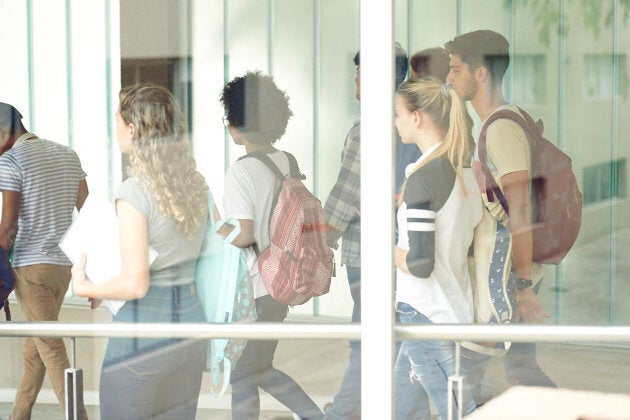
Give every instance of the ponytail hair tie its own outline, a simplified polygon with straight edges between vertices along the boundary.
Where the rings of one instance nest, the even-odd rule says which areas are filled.
[[[448,90],[452,88],[452,83],[448,82],[447,82],[443,84],[441,88],[441,93],[442,95],[445,99],[449,99],[450,97]]]

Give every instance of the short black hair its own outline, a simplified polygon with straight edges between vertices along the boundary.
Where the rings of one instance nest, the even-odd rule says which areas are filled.
[[[0,126],[8,130],[10,134],[14,134],[19,130],[17,129],[23,128],[22,121],[22,115],[13,105],[6,103],[0,102]]]
[[[395,89],[404,81],[407,75],[409,66],[408,61],[408,57],[406,52],[398,42],[396,42],[395,47]]]
[[[451,56],[454,54],[460,56],[462,61],[468,64],[472,70],[482,66],[486,67],[490,73],[494,84],[500,84],[509,65],[509,43],[503,35],[489,30],[477,30],[456,37],[445,44],[445,48]]]
[[[256,144],[272,144],[284,135],[289,119],[293,114],[289,107],[289,97],[277,87],[272,77],[256,71],[235,78],[224,86],[220,99],[230,126],[238,130],[246,137],[249,142]]]
[[[397,41],[395,44],[395,89],[405,80],[408,72],[408,57],[406,52]],[[360,51],[357,51],[353,59],[353,61],[356,66],[360,66]]]

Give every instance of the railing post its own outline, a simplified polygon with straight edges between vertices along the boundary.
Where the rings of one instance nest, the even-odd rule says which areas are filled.
[[[457,383],[457,394],[455,400],[457,403],[457,417],[454,419],[461,420],[463,416],[463,412],[465,404],[463,392],[463,382],[464,378],[461,374],[461,343],[458,341],[455,342],[455,370],[454,374],[448,378],[447,394],[448,408],[448,420],[453,420],[454,411],[453,408],[454,400],[453,396],[454,392],[452,384]]]
[[[75,337],[70,337],[70,368],[65,370],[65,416],[66,420],[84,420],[84,413],[83,409],[84,405],[83,396],[83,379],[82,370],[76,368],[76,341]]]

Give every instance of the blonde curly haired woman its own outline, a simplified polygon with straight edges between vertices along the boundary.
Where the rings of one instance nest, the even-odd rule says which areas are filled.
[[[204,237],[208,216],[207,187],[203,177],[197,171],[185,133],[183,118],[170,92],[159,86],[139,85],[122,89],[119,96],[119,108],[116,114],[117,132],[121,152],[128,155],[132,174],[117,190],[115,196],[119,224],[122,268],[120,274],[106,282],[94,285],[85,279],[85,257],[73,269],[73,285],[76,296],[89,298],[96,307],[100,299],[127,300],[125,304],[114,317],[114,321],[129,322],[205,322],[205,317],[193,285],[195,265]],[[100,380],[100,401],[101,419],[141,419],[145,418],[194,419],[206,354],[206,341],[167,339],[115,338],[109,339]],[[159,254],[150,267],[147,249],[150,244]]]

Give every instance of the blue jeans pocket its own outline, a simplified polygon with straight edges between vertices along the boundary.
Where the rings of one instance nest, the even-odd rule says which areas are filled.
[[[169,350],[168,345],[120,362],[120,368],[126,370],[135,375],[145,377],[157,374],[164,370],[164,367],[168,357]]]
[[[399,315],[400,322],[405,323],[424,323],[431,324],[432,322],[424,315],[407,303],[399,302],[397,306],[396,310]]]

